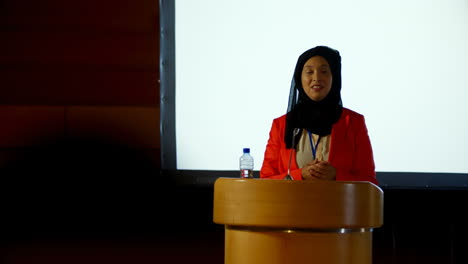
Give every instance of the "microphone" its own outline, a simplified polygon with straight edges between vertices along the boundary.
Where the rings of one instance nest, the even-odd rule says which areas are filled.
[[[299,128],[294,128],[293,132],[292,141],[292,147],[290,151],[290,154],[288,166],[288,173],[286,177],[283,179],[288,180],[293,180],[292,176],[290,174],[291,165],[293,149],[295,148],[295,140],[296,136],[300,133],[301,129]]]

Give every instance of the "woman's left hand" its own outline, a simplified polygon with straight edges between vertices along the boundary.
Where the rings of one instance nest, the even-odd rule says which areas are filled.
[[[329,162],[325,161],[314,160],[309,169],[312,176],[319,179],[324,180],[334,181],[336,178],[336,170]]]

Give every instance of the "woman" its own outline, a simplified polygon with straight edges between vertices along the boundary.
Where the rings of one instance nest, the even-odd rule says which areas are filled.
[[[363,116],[342,106],[341,95],[341,58],[338,51],[324,46],[319,46],[306,51],[298,58],[291,86],[288,110],[287,114],[274,120],[272,126],[260,174],[260,178],[281,179],[289,177],[295,180],[367,181],[377,184],[372,148]]]

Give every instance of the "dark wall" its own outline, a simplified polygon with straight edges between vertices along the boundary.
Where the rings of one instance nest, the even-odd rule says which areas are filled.
[[[89,148],[103,144],[117,146],[146,154],[156,168],[160,165],[159,119],[159,15],[158,0],[127,1],[123,0],[77,1],[46,0],[42,1],[27,0],[23,1],[3,0],[0,4],[0,121],[0,169],[9,166],[13,162],[21,162],[23,155],[35,151],[39,156],[51,146],[64,145],[69,141],[73,143],[88,144]],[[77,156],[64,157],[64,159],[77,159]]]
[[[442,190],[420,189],[384,189],[384,226],[374,230],[374,255],[375,263],[412,263],[416,262],[427,263],[468,263],[468,255],[466,251],[468,244],[467,238],[468,232],[465,227],[468,220],[468,216],[465,208],[468,201],[468,190]]]

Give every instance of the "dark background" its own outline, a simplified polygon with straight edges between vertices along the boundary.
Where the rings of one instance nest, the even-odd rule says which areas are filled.
[[[156,0],[128,1],[124,0],[76,1],[46,0],[0,0],[0,255],[0,263],[186,263],[223,263],[223,227],[212,223],[213,183],[216,174],[205,179],[196,173],[181,175],[161,171],[159,72],[159,6]],[[464,187],[457,188],[385,185],[393,179],[384,174],[379,174],[385,196],[384,227],[374,230],[374,263],[468,263],[466,225],[468,218],[465,214],[468,195]]]

